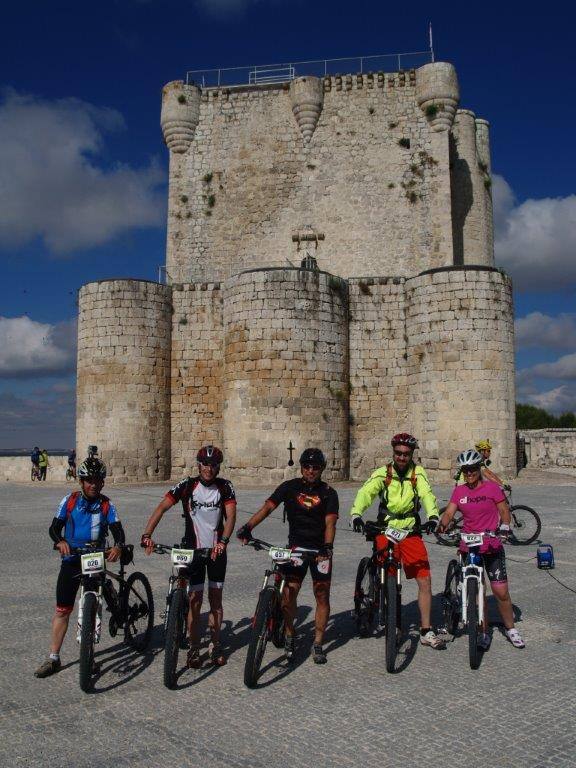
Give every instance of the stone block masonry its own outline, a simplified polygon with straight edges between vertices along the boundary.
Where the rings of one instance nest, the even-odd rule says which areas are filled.
[[[514,471],[513,313],[510,281],[494,267],[489,124],[459,105],[460,91],[453,65],[437,61],[409,72],[303,77],[281,84],[205,89],[174,80],[163,89],[161,125],[170,156],[166,269],[168,286],[128,280],[89,284],[80,291],[78,379],[78,446],[98,442],[114,479],[178,478],[190,471],[199,445],[209,442],[224,445],[226,473],[239,480],[272,484],[296,473],[288,464],[290,441],[297,461],[301,449],[315,444],[327,454],[327,479],[361,479],[390,459],[390,435],[407,430],[420,438],[420,457],[432,474],[447,480],[456,454],[484,436],[498,445],[496,471]]]

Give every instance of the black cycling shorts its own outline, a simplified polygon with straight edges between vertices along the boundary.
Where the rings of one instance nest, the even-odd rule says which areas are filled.
[[[73,609],[77,593],[80,586],[81,576],[81,567],[80,558],[75,558],[72,560],[62,560],[56,588],[56,602],[57,610],[61,613],[68,613]],[[96,587],[100,580],[96,580]]]
[[[224,584],[227,564],[227,555],[226,551],[217,556],[215,560],[212,560],[209,553],[205,554],[199,551],[196,551],[191,565],[187,567],[187,572],[190,582],[190,587],[192,591],[203,591],[205,580],[207,574],[208,580],[208,584],[210,588],[222,588]]]
[[[311,560],[303,560],[301,564],[292,563],[281,566],[282,573],[290,580],[301,582],[303,581],[309,568],[311,577],[313,582],[330,582],[332,574],[332,558],[318,562]]]
[[[485,570],[489,580],[492,583],[507,583],[507,577],[505,553],[503,548],[498,551],[493,553],[485,553],[483,556]]]

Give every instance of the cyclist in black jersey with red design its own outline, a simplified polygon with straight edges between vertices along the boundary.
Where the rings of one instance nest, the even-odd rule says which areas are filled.
[[[222,594],[227,562],[226,548],[234,528],[236,516],[236,499],[233,485],[227,480],[217,477],[223,457],[222,452],[213,445],[202,447],[197,455],[199,475],[185,478],[168,492],[149,518],[141,542],[148,555],[153,551],[154,545],[152,534],[165,512],[178,502],[182,503],[185,521],[185,530],[182,546],[192,549],[212,549],[210,559],[206,560],[199,552],[195,553],[193,561],[188,570],[190,585],[190,609],[188,613],[188,627],[190,642],[187,664],[192,668],[199,668],[201,664],[199,645],[199,621],[206,575],[208,576],[208,594],[210,609],[208,622],[211,635],[210,661],[220,667],[226,663],[220,647],[220,630],[223,616]]]
[[[288,542],[290,547],[319,550],[316,561],[302,561],[301,565],[292,564],[283,567],[287,577],[283,598],[283,610],[286,628],[285,653],[290,661],[294,655],[294,622],[297,606],[297,596],[309,565],[316,600],[315,629],[312,657],[315,663],[322,664],[327,661],[322,645],[324,635],[330,612],[329,598],[332,568],[332,553],[339,508],[338,492],[320,479],[326,464],[323,452],[316,448],[310,448],[303,452],[300,459],[302,477],[286,481],[276,488],[262,506],[236,534],[244,542],[250,540],[252,530],[269,515],[279,504],[283,503],[289,527]]]

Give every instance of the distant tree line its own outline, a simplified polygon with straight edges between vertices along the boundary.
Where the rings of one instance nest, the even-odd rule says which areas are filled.
[[[556,417],[545,410],[531,405],[518,403],[516,406],[516,425],[517,429],[567,428],[576,428],[576,414],[572,412],[568,412]]]

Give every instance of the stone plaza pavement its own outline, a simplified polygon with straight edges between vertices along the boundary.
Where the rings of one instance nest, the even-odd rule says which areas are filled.
[[[46,654],[58,564],[46,531],[66,486],[5,484],[0,487],[1,564],[1,720],[0,765],[93,768],[157,765],[254,768],[284,766],[376,766],[383,768],[401,765],[454,766],[461,763],[524,768],[576,766],[575,596],[535,566],[535,547],[508,547],[509,579],[527,649],[515,650],[495,627],[493,644],[477,671],[469,670],[466,636],[459,637],[442,652],[418,646],[415,585],[405,582],[404,601],[407,628],[395,675],[385,673],[383,638],[357,639],[351,615],[353,582],[357,561],[370,550],[363,538],[348,531],[346,515],[356,489],[339,485],[342,515],[336,539],[331,621],[327,636],[328,664],[318,668],[309,659],[313,615],[310,585],[307,580],[300,595],[298,661],[288,669],[281,652],[269,646],[259,687],[249,691],[242,683],[250,618],[266,563],[266,554],[231,544],[225,594],[225,642],[230,655],[226,668],[182,672],[174,692],[162,687],[162,632],[160,615],[170,565],[167,557],[136,555],[135,567],[150,576],[156,601],[156,625],[150,655],[138,656],[105,632],[98,654],[102,670],[92,694],[81,693],[78,683],[78,647],[71,631],[63,647],[63,671],[50,679],[36,680],[32,673]],[[575,527],[576,478],[557,475],[547,483],[518,482],[514,498],[540,510],[543,520],[542,542],[554,544],[557,566],[552,574],[576,590]],[[108,490],[118,507],[130,542],[138,541],[146,519],[167,485],[109,486]],[[435,594],[441,591],[445,569],[453,550],[429,542]],[[168,544],[178,540],[182,521],[176,506],[161,522],[155,538]],[[266,498],[263,490],[238,490],[240,524]],[[257,530],[264,539],[283,544],[286,534],[279,509]],[[435,598],[435,621],[440,622],[440,599]],[[439,500],[447,499],[449,488],[438,488]]]

